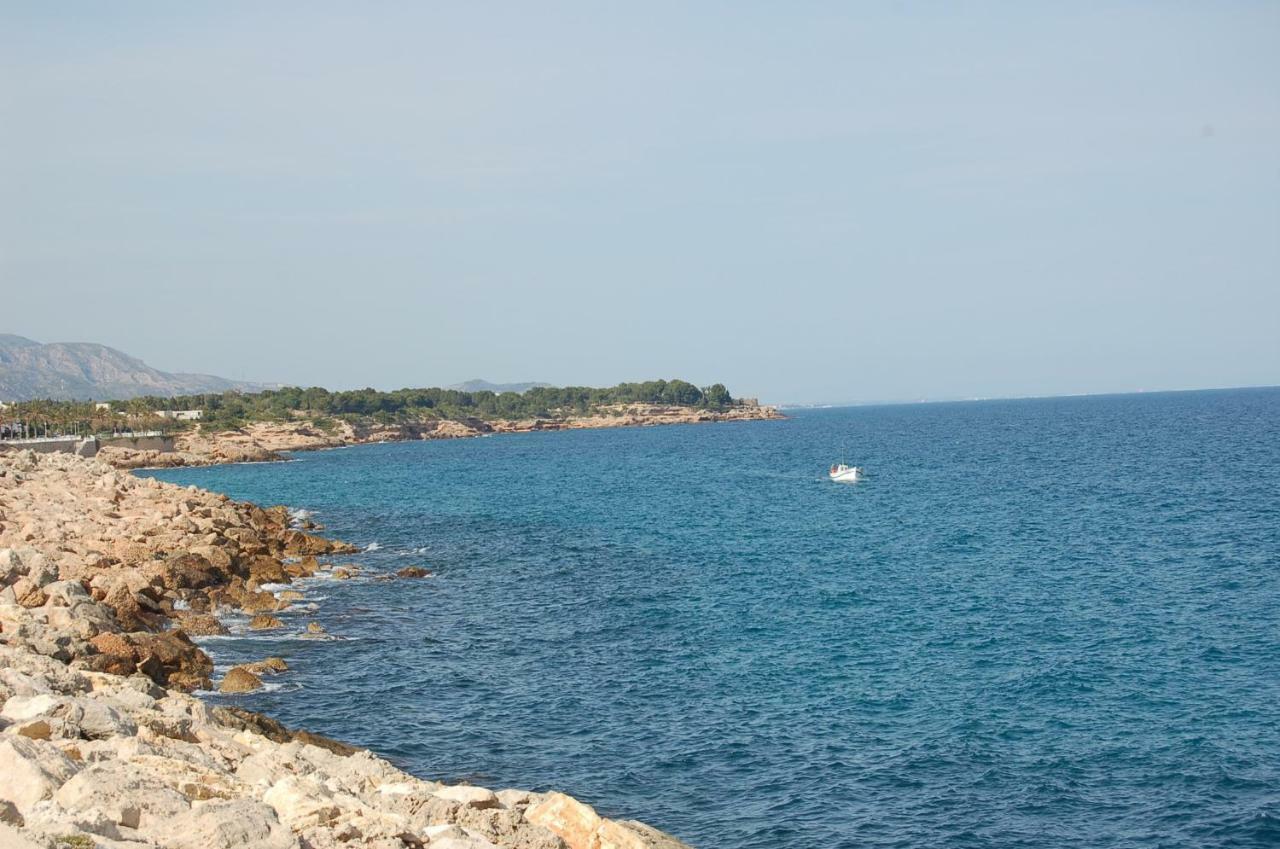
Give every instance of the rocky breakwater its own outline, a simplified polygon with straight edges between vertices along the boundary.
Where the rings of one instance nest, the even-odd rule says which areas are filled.
[[[677,849],[684,844],[640,823],[609,820],[567,795],[444,784],[412,777],[367,751],[283,726],[265,717],[235,708],[211,707],[189,692],[212,687],[212,661],[186,634],[221,629],[216,613],[231,608],[264,613],[290,603],[261,588],[323,570],[321,559],[350,549],[291,528],[284,508],[266,510],[203,491],[134,478],[103,464],[68,455],[0,454],[0,848],[203,847],[433,847],[437,849]],[[271,674],[287,668],[281,659],[270,659],[245,672]]]

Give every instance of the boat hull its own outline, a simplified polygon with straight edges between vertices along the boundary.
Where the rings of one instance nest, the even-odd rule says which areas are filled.
[[[829,477],[833,482],[848,483],[853,483],[858,481],[861,475],[859,469],[855,468],[851,468],[843,471],[829,473]]]

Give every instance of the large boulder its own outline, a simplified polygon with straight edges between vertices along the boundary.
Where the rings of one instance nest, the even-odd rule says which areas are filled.
[[[237,666],[232,668],[227,672],[219,686],[220,693],[239,693],[250,692],[262,688],[262,681],[257,675],[242,666]]]
[[[52,798],[65,811],[78,812],[95,809],[104,813],[113,822],[124,827],[137,829],[143,826],[162,823],[190,809],[190,801],[158,777],[121,760],[109,760],[90,765],[65,782]]]
[[[218,584],[225,580],[225,574],[214,567],[210,560],[201,554],[187,552],[172,556],[164,561],[160,575],[165,589],[199,589]]]
[[[125,634],[101,634],[89,642],[102,654],[125,658],[133,662],[138,670],[160,685],[187,691],[211,688],[212,660],[179,629],[156,634],[142,632]]]
[[[177,849],[297,849],[299,840],[279,821],[272,807],[252,799],[214,800],[178,814],[164,822],[155,824],[145,830],[146,836],[160,845]]]
[[[24,813],[41,800],[50,798],[66,781],[74,776],[78,769],[77,764],[51,743],[18,735],[6,735],[0,738],[0,798],[12,802],[18,810]]]
[[[545,795],[524,810],[526,821],[545,828],[563,840],[569,849],[690,849],[687,845],[655,829],[636,822],[620,822],[602,818],[590,807],[562,793],[552,792]]]

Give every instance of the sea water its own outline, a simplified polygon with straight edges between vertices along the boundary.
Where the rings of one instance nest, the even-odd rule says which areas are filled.
[[[379,445],[296,455],[294,463],[151,472],[155,477],[312,512],[329,534],[369,549],[344,559],[366,566],[366,577],[306,585],[315,608],[285,615],[293,632],[315,619],[336,639],[319,641],[261,634],[209,642],[219,665],[283,654],[293,669],[270,691],[234,698],[291,724],[368,746],[423,777],[568,792],[612,816],[641,818],[702,848],[1256,846],[1280,844],[1280,391],[1275,389],[793,411],[787,421],[521,434],[479,439]],[[825,469],[845,452],[868,476],[855,486],[830,483]],[[375,580],[408,564],[431,568],[432,578]]]

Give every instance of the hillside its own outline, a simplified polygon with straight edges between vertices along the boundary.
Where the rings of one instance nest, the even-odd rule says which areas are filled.
[[[0,401],[6,402],[49,398],[61,400],[126,399],[144,396],[165,396],[221,392],[233,389],[250,391],[261,389],[260,385],[208,375],[163,372],[114,348],[94,343],[58,343],[44,344],[16,335],[0,334]]]

